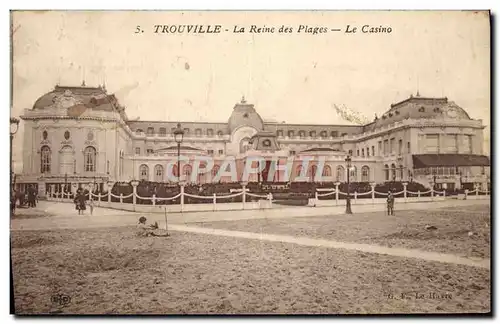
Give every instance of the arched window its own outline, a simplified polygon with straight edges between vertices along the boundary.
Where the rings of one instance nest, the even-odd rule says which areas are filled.
[[[141,164],[139,170],[139,179],[141,180],[148,181],[149,179],[149,167],[147,165],[143,164]]]
[[[396,179],[396,166],[393,162],[393,164],[391,164],[391,170],[392,180],[395,181]]]
[[[198,128],[196,129],[195,130],[195,136],[200,137],[202,136],[202,129]]]
[[[179,175],[178,176],[178,171],[177,164],[174,164],[172,168],[172,172],[173,176],[177,178]]]
[[[299,130],[299,137],[301,138],[305,138],[305,131],[301,130],[300,132]]]
[[[212,137],[213,137],[214,133],[213,129],[208,129],[207,132],[207,136]]]
[[[278,130],[277,132],[277,136],[280,137],[284,136],[283,135],[283,130]]]
[[[345,170],[343,166],[339,165],[338,167],[337,165],[337,175],[336,177],[338,182],[343,182],[345,178]]]
[[[355,166],[351,166],[350,171],[350,182],[354,182],[357,181],[357,168]]]
[[[302,169],[302,165],[298,165],[296,168],[296,177],[299,177],[301,175]]]
[[[316,165],[312,165],[309,169],[308,176],[309,180],[313,182],[315,182],[316,178],[317,167]]]
[[[69,174],[73,173],[74,153],[74,152],[71,146],[65,146],[60,150],[59,154],[59,158],[60,174]]]
[[[309,134],[310,137],[315,138],[316,136],[316,131],[310,131]]]
[[[158,164],[158,165],[155,166],[154,171],[155,178],[155,182],[162,182],[163,180],[163,166]]]
[[[197,180],[200,184],[204,182],[203,179],[205,175],[206,177],[206,173],[201,173],[200,170],[204,170],[207,167],[206,162],[202,161],[199,166]]]
[[[223,136],[223,132],[222,131],[218,131],[217,134],[218,137],[222,137]]]
[[[137,135],[139,135],[143,133],[143,130],[141,129],[137,129],[136,132]]]
[[[85,148],[84,153],[84,168],[85,172],[95,172],[96,170],[96,150],[93,146],[89,146]]]
[[[323,139],[327,137],[327,131],[321,131],[321,136],[320,134],[321,138],[323,138]]]
[[[322,176],[329,177],[331,176],[331,167],[327,165],[325,165],[323,169]]]
[[[388,165],[386,163],[384,166],[385,176],[385,180],[388,181],[390,180],[390,170]]]
[[[188,164],[186,165],[184,165],[182,169],[183,169],[183,175],[185,176],[185,180],[190,181],[190,179],[192,172],[192,167]]]
[[[49,147],[47,146],[43,146],[41,149],[41,173],[50,173],[51,169],[51,151]]]
[[[218,173],[220,168],[220,166],[219,165],[214,165],[214,167],[212,169],[212,178],[213,180]]]
[[[249,141],[250,143],[250,138],[248,137],[244,137],[240,142],[240,153],[244,153],[249,150],[250,146]]]
[[[294,137],[294,132],[295,131],[292,130],[288,131],[288,137]]]
[[[368,166],[363,166],[361,170],[361,181],[363,182],[367,182],[369,181],[370,175],[369,173],[370,171]]]

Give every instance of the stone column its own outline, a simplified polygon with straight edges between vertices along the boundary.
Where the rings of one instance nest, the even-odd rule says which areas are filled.
[[[375,202],[375,188],[376,184],[374,183],[370,183],[371,188],[372,200],[372,204],[376,203]]]
[[[133,180],[132,182],[131,180],[131,184],[133,188],[133,210],[136,211],[137,195],[137,187],[139,183],[137,180]]]

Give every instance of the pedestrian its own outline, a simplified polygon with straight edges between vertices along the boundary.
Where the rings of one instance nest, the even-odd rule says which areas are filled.
[[[75,199],[74,199],[76,210],[78,210],[78,214],[84,214],[84,212],[86,209],[85,198],[86,198],[84,193],[83,190],[79,189],[77,192]]]
[[[17,199],[16,195],[17,193],[15,189],[13,189],[11,193],[10,202],[11,215],[14,215],[15,211],[16,203]]]
[[[387,214],[390,215],[394,215],[394,198],[393,194],[391,190],[389,190],[387,196]]]
[[[89,204],[90,214],[93,215],[94,205],[94,201],[92,197],[90,197]]]

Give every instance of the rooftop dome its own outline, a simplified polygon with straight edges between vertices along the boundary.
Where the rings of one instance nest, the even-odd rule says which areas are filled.
[[[68,108],[81,105],[87,108],[91,108],[99,110],[113,111],[117,104],[117,100],[113,94],[109,95],[104,87],[86,87],[84,84],[78,87],[62,86],[55,86],[54,90],[41,96],[34,104],[33,109],[60,108]]]
[[[263,130],[264,123],[262,119],[255,109],[253,104],[248,104],[243,97],[240,103],[238,103],[234,106],[233,111],[228,121],[228,126],[231,133],[237,128],[241,126],[249,126],[253,127],[258,130]]]

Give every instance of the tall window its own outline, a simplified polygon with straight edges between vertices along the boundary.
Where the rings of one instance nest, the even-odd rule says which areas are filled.
[[[50,173],[51,169],[51,151],[49,147],[47,146],[43,146],[41,149],[41,173]]]
[[[330,166],[326,165],[325,165],[323,169],[322,176],[326,177],[330,177],[331,175],[331,170]]]
[[[147,135],[149,136],[153,136],[154,134],[154,128],[152,127],[148,127],[147,130]]]
[[[384,156],[388,154],[389,152],[389,140],[384,140],[383,145],[383,154]]]
[[[464,153],[470,154],[471,152],[472,154],[472,136],[470,135],[465,135],[464,138],[463,142]]]
[[[384,166],[385,176],[385,180],[388,181],[390,180],[390,170],[388,165],[386,163]]]
[[[344,181],[345,173],[344,167],[339,165],[338,167],[337,165],[337,177],[336,175],[337,181],[342,182]]]
[[[378,144],[378,156],[380,156],[382,152],[382,141],[379,141]]]
[[[136,147],[135,149],[135,153],[136,155],[140,155],[140,151],[141,151],[139,147]]]
[[[403,175],[404,169],[403,165],[399,165],[398,171],[400,181],[401,180],[403,180]]]
[[[215,177],[219,171],[220,167],[219,165],[214,165],[213,169],[212,170],[212,177]]]
[[[196,129],[195,130],[195,136],[200,137],[202,136],[202,129],[198,128]]]
[[[282,130],[278,130],[277,132],[277,136],[280,137],[284,136],[283,135],[283,131]]]
[[[396,148],[395,145],[395,138],[391,138],[390,141],[390,152],[391,154],[395,153]]]
[[[315,138],[316,136],[316,131],[310,131],[309,136]]]
[[[161,127],[159,130],[159,134],[161,137],[165,137],[166,135],[166,129],[165,127]]]
[[[370,171],[368,166],[363,166],[361,170],[361,181],[364,182],[368,182],[370,178]]]
[[[85,172],[95,172],[96,170],[96,150],[93,146],[89,146],[85,148],[84,153],[84,168]]]
[[[321,134],[321,138],[326,138],[327,136],[327,131],[322,131]]]
[[[409,140],[407,143],[407,153],[411,153],[411,151],[410,148],[411,150],[410,142]]]
[[[214,133],[213,129],[208,129],[207,132],[207,136],[211,137],[215,134]]]
[[[300,132],[299,130],[299,137],[301,138],[305,138],[305,131],[301,130]]]
[[[69,174],[73,173],[74,154],[73,150],[71,146],[65,146],[60,150],[59,157],[60,174]]]
[[[159,165],[156,165],[154,169],[155,179],[156,182],[162,182],[163,180],[163,166],[158,164]]]
[[[143,164],[142,164],[139,169],[139,179],[141,180],[148,181],[149,179],[149,167],[147,165]]]
[[[190,178],[192,173],[192,167],[189,165],[184,165],[183,170],[183,174],[185,177],[188,182]]]
[[[295,131],[292,130],[288,131],[288,137],[294,137],[294,132]]]
[[[448,153],[458,153],[458,146],[457,135],[455,134],[449,134],[451,135],[446,135],[444,141],[444,148],[447,154]]]
[[[296,177],[299,177],[302,171],[302,165],[298,165],[296,168]]]
[[[403,151],[403,143],[402,139],[399,139],[398,144],[398,154],[401,155],[402,155]]]
[[[357,168],[355,166],[351,166],[350,173],[350,181],[353,182],[357,181]]]
[[[338,137],[338,131],[332,131],[331,133],[331,137],[335,137],[333,138]]]

